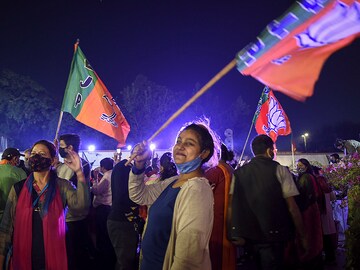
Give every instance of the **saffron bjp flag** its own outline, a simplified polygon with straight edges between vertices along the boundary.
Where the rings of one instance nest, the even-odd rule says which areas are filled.
[[[104,84],[98,76],[76,42],[74,55],[66,88],[61,110],[69,113],[78,121],[115,139],[119,142],[118,147],[124,146],[127,136],[130,131],[130,127],[123,114],[110,93]]]
[[[275,143],[279,135],[287,135],[291,133],[291,128],[289,120],[282,107],[278,101],[275,97],[272,90],[267,87],[266,86],[263,92],[258,103],[256,111],[253,120],[254,125],[255,123],[255,128],[258,134],[265,134],[272,138]]]
[[[237,68],[244,75],[250,75],[270,87],[298,100],[303,100],[312,95],[314,86],[319,76],[322,66],[329,56],[337,50],[349,44],[360,35],[360,0],[325,0],[321,1],[307,0],[299,0],[294,3],[283,15],[273,21],[261,32],[256,41],[249,44],[237,54]]]

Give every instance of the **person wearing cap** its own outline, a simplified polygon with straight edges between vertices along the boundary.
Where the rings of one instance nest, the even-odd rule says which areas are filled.
[[[20,153],[18,149],[14,148],[6,148],[2,155],[2,159],[0,163],[1,164],[9,164],[13,166],[18,166],[20,161],[20,156],[24,156],[24,155]]]
[[[1,222],[6,203],[8,195],[12,186],[17,182],[21,180],[26,179],[27,175],[26,175],[25,171],[17,167],[20,160],[20,156],[24,156],[15,148],[6,148],[2,155],[2,158],[0,162],[0,218],[0,222]]]

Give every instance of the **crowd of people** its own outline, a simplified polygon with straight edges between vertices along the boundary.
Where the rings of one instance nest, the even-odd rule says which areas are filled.
[[[75,134],[63,134],[54,143],[42,139],[21,154],[16,148],[8,148],[3,152],[0,164],[0,269],[52,269],[139,269],[143,270],[180,269],[229,270],[236,269],[239,254],[246,252],[252,255],[257,269],[323,269],[325,264],[336,264],[335,250],[337,246],[336,229],[332,211],[331,201],[335,198],[331,186],[321,172],[321,168],[311,165],[309,161],[302,158],[298,160],[296,173],[274,161],[276,153],[272,139],[266,135],[258,135],[250,142],[254,157],[237,168],[232,167],[234,156],[211,129],[207,118],[184,124],[178,133],[172,151],[155,158],[146,141],[137,144],[132,150],[130,159],[105,158],[100,161],[100,167],[92,169],[90,163],[79,157],[80,137]],[[337,141],[335,146],[350,151],[359,147],[344,141]],[[337,154],[330,156],[330,162],[338,162],[341,157]],[[59,162],[59,154],[65,162]]]

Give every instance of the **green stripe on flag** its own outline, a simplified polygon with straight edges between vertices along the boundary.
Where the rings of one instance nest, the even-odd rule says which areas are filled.
[[[301,1],[297,1],[282,15],[268,24],[266,28],[261,32],[257,38],[257,41],[249,44],[238,53],[236,57],[237,59],[237,69],[241,71],[251,65],[254,61],[258,59],[283,39],[287,37],[291,32],[303,24],[317,14],[333,0],[325,0],[321,3],[314,1],[309,1],[303,0]]]
[[[257,108],[253,118],[252,122],[255,123],[259,115],[263,104],[268,101],[270,89],[266,86],[263,91],[259,100],[258,105],[257,103]]]
[[[65,92],[61,110],[70,113],[75,119],[81,111],[84,102],[94,88],[97,78],[95,73],[85,57],[79,46],[77,46],[71,65],[70,72]]]

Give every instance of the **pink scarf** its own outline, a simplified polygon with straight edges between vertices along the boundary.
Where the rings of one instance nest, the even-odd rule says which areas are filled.
[[[68,270],[65,239],[65,222],[64,209],[59,190],[56,182],[54,182],[52,186],[54,188],[55,195],[51,201],[49,202],[47,211],[42,218],[46,269],[53,270]],[[33,210],[31,189],[34,176],[30,175],[24,184],[19,196],[16,208],[13,244],[13,270],[31,270],[32,266],[32,226],[32,220]],[[44,196],[50,196],[51,193],[49,189]],[[52,179],[49,181],[55,181],[57,179]]]

